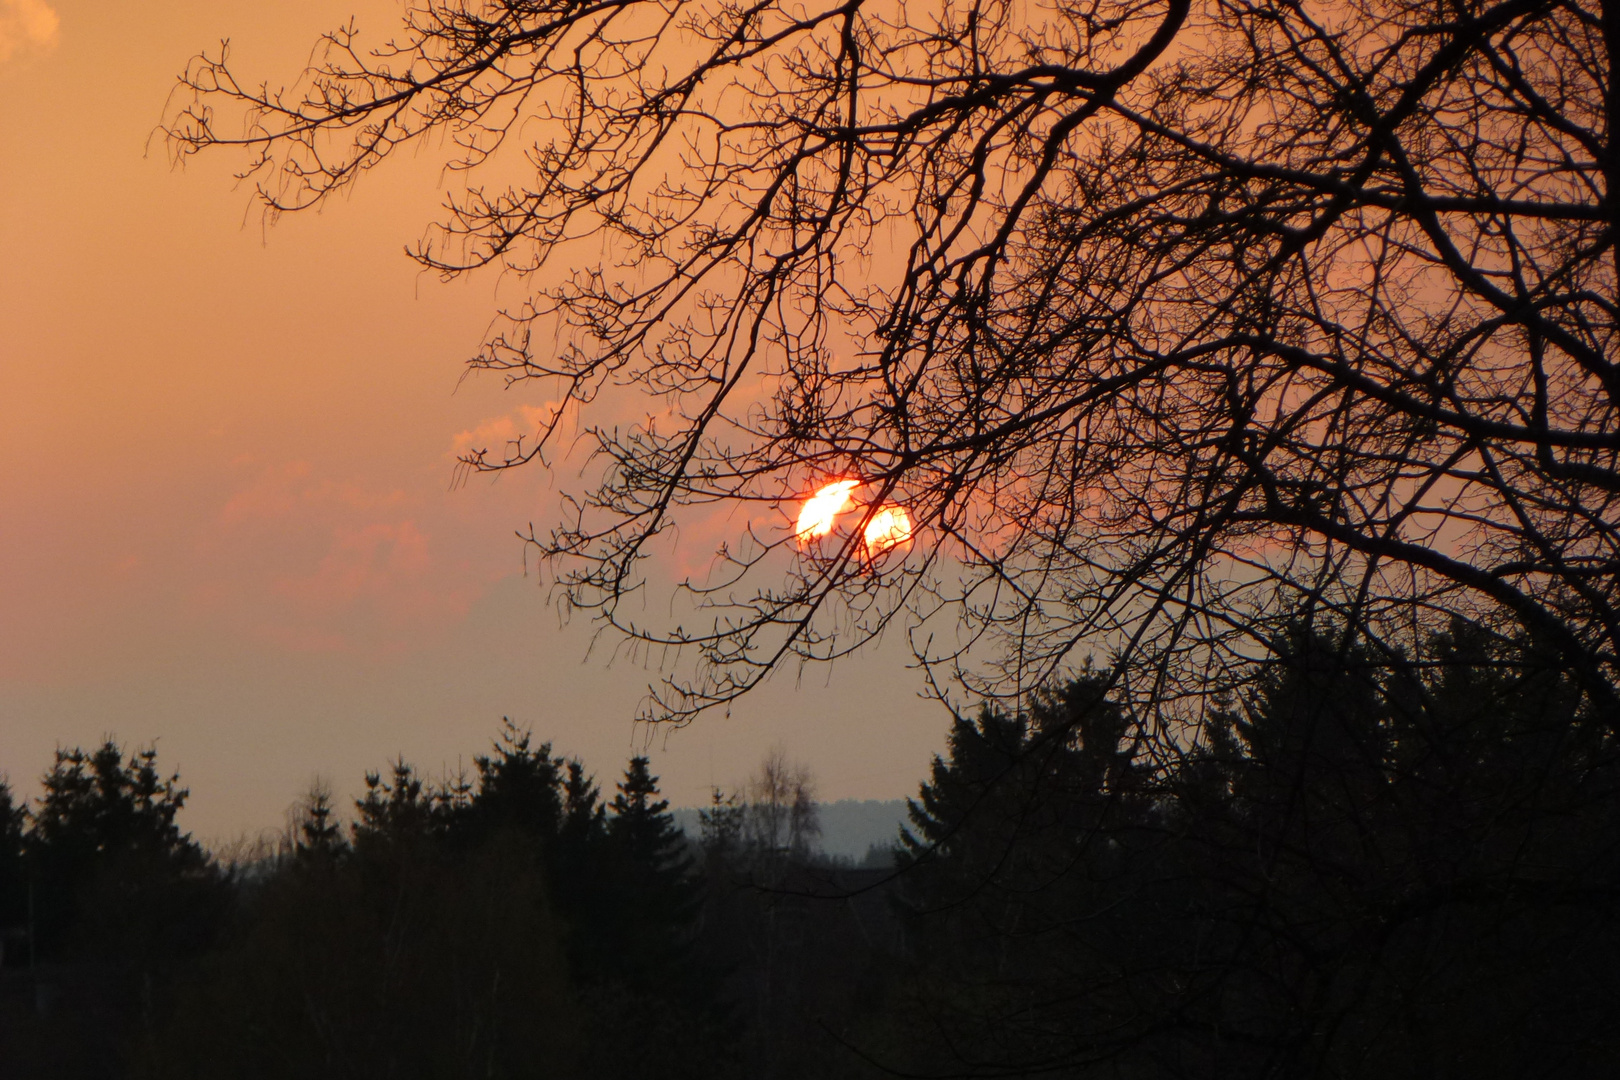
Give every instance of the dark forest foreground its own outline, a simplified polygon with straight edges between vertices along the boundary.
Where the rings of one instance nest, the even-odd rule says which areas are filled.
[[[681,837],[640,757],[606,803],[583,768],[509,728],[470,778],[428,784],[405,763],[371,778],[348,829],[318,791],[280,851],[227,865],[200,849],[175,823],[185,795],[146,752],[127,761],[116,746],[60,753],[36,807],[8,810],[0,867],[8,939],[0,1001],[0,1072],[10,1077],[860,1077],[864,1076],[1331,1077],[1610,1077],[1620,1061],[1620,802],[1615,717],[1592,705],[1536,650],[1460,624],[1416,658],[1380,662],[1301,629],[1278,643],[1266,675],[1246,699],[1209,701],[1205,722],[1169,757],[1132,735],[1143,727],[1090,673],[1034,697],[1017,716],[989,707],[956,721],[888,869],[838,864],[813,854],[813,826],[786,786],[751,800],[715,798],[698,844]],[[34,968],[28,966],[29,887],[34,900]]]

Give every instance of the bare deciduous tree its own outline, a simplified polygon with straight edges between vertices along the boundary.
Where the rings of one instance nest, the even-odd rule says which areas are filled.
[[[235,145],[271,213],[314,207],[411,142],[438,138],[463,181],[413,255],[448,277],[501,266],[529,284],[526,299],[503,311],[472,365],[543,385],[556,406],[540,429],[507,449],[470,453],[467,468],[493,471],[547,458],[569,408],[581,407],[599,467],[553,529],[530,532],[572,604],[593,610],[646,645],[695,650],[700,662],[677,670],[654,710],[678,718],[734,698],[786,659],[839,657],[900,619],[921,656],[987,691],[1017,693],[1094,649],[1116,656],[1121,689],[1172,704],[1183,681],[1233,681],[1283,620],[1317,607],[1376,649],[1400,650],[1448,612],[1533,633],[1596,693],[1613,678],[1617,644],[1616,205],[1620,160],[1610,54],[1620,43],[1620,5],[1611,0],[930,0],[407,0],[403,33],[389,46],[363,49],[352,26],[327,36],[310,67],[286,91],[240,81],[224,47],[190,64],[165,127],[177,156]],[[627,614],[654,536],[727,505],[751,514],[709,579],[689,583],[702,625],[649,628]],[[830,478],[857,479],[857,515],[818,545],[794,543],[794,502]],[[911,545],[873,552],[861,527],[884,503],[903,503],[917,528]],[[603,394],[624,386],[657,399],[632,426],[591,421]]]
[[[745,841],[754,852],[767,858],[786,856],[801,861],[808,858],[821,833],[814,780],[807,766],[789,760],[784,747],[776,746],[768,752],[743,790],[746,800],[743,827]]]

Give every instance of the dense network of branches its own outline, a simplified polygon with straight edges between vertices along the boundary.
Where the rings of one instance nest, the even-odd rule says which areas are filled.
[[[224,48],[191,63],[165,127],[177,156],[237,145],[271,213],[314,207],[414,140],[437,140],[461,180],[413,255],[449,277],[496,266],[524,283],[471,364],[542,386],[546,420],[517,443],[470,452],[470,470],[497,470],[549,457],[578,418],[597,465],[554,523],[529,532],[572,604],[595,611],[645,645],[696,651],[655,704],[675,718],[733,699],[785,660],[836,658],[902,620],[920,657],[985,692],[1017,694],[1091,651],[1109,654],[1120,690],[1171,707],[1190,686],[1235,685],[1284,621],[1316,608],[1373,652],[1400,655],[1454,614],[1544,640],[1592,693],[1612,680],[1617,647],[1616,172],[1610,51],[1620,42],[1620,6],[1595,0],[808,0],[408,0],[403,33],[386,47],[364,48],[352,26],[329,35],[297,82],[282,90],[240,80]],[[636,623],[624,601],[642,582],[653,537],[729,507],[735,536],[708,577],[687,582],[697,615],[671,627]],[[858,479],[856,515],[822,544],[795,544],[792,501],[835,478]],[[861,519],[898,501],[918,526],[911,545],[875,555],[861,544]]]

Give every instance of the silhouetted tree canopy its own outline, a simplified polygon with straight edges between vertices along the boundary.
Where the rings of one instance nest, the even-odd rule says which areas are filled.
[[[179,829],[176,818],[189,793],[178,785],[178,773],[165,778],[157,769],[155,748],[139,751],[126,759],[120,747],[110,739],[94,750],[57,750],[53,768],[42,778],[43,796],[31,815],[25,845],[31,876],[35,879],[39,945],[47,957],[64,953],[108,959],[130,950],[138,957],[206,943],[206,920],[187,908],[211,891],[213,872],[204,849]]]
[[[568,815],[570,819],[582,812],[574,803],[588,795],[583,786],[589,784],[579,762],[566,762],[553,756],[550,743],[532,748],[530,733],[519,731],[508,719],[492,753],[476,757],[477,790],[468,807],[474,828],[486,833],[508,828],[535,837],[551,837],[565,825],[563,770],[567,770]]]
[[[807,771],[774,750],[738,798],[715,794],[700,847],[677,831],[647,757],[631,758],[606,805],[587,768],[508,723],[470,774],[427,775],[402,759],[366,779],[345,829],[322,783],[303,797],[276,845],[226,859],[206,854],[179,829],[184,792],[148,753],[61,751],[38,799],[0,819],[0,868],[34,884],[41,921],[37,967],[28,949],[0,969],[0,1071],[19,1079],[368,1076],[849,1080],[862,1077],[1257,1078],[1608,1077],[1620,1050],[1620,715],[1587,692],[1555,647],[1456,620],[1408,654],[1387,655],[1332,622],[1300,618],[1269,641],[1265,662],[1243,692],[1213,694],[1179,742],[1151,738],[1129,694],[1095,667],[1010,704],[993,700],[955,719],[900,835],[899,866],[858,867],[791,840],[793,814],[813,787]]]
[[[1589,712],[1576,685],[1539,651],[1458,623],[1414,657],[1393,663],[1299,625],[1278,641],[1263,676],[1245,697],[1212,706],[1204,740],[1176,759],[1149,759],[1102,680],[1088,675],[1010,715],[992,706],[960,720],[913,810],[903,879],[911,974],[892,997],[903,1035],[884,1062],[906,1075],[1514,1077],[1606,1075],[1620,1046],[1609,1018],[1620,999],[1611,971],[1620,959],[1620,881],[1614,856],[1620,830],[1615,715]]]
[[[175,774],[163,776],[154,747],[127,754],[110,738],[94,749],[57,749],[52,767],[41,778],[42,795],[30,805],[14,803],[9,789],[0,792],[0,931],[5,934],[6,964],[0,968],[0,1073],[52,1077],[127,1075],[131,1047],[140,1040],[143,1023],[168,1009],[167,989],[178,974],[213,946],[233,900],[225,873],[175,820],[188,795]],[[53,974],[42,986],[37,979],[40,970]]]
[[[26,819],[26,806],[16,802],[10,786],[4,779],[0,779],[0,932],[23,925],[27,912],[27,886],[23,867],[24,823]],[[17,943],[7,943],[4,947],[10,951],[15,951]]]
[[[723,1075],[727,1054],[714,1040],[719,1009],[704,982],[705,962],[689,951],[700,897],[684,847],[644,757],[633,758],[607,814],[581,761],[561,758],[508,721],[490,752],[476,757],[474,776],[431,779],[400,758],[384,773],[370,772],[352,824],[352,844],[312,839],[315,822],[329,833],[335,826],[306,799],[303,829],[292,856],[247,883],[230,939],[184,988],[179,1007],[154,1049],[154,1075],[388,1075],[400,1077],[617,1077]]]
[[[324,784],[317,782],[298,805],[294,813],[295,831],[293,838],[294,851],[300,858],[331,859],[338,857],[346,851],[347,845],[340,819],[335,816],[336,812],[330,791]]]
[[[608,827],[609,835],[636,861],[651,867],[680,864],[683,849],[676,826],[668,812],[669,802],[659,797],[658,778],[651,774],[649,758],[638,755],[632,758],[609,806],[612,816]]]
[[[1597,0],[1342,0],[1311,6],[1272,0],[714,3],[703,0],[407,0],[399,34],[368,49],[351,25],[331,33],[287,87],[242,79],[223,47],[190,63],[165,125],[177,156],[234,145],[270,214],[313,208],[411,144],[443,146],[456,187],[412,256],[447,277],[504,267],[525,290],[504,306],[473,366],[526,382],[551,406],[535,431],[464,459],[476,471],[547,459],[578,417],[597,458],[586,483],[532,537],[574,605],[595,611],[648,647],[679,646],[699,665],[674,671],[653,712],[678,717],[735,698],[785,659],[843,656],[900,618],[922,658],[1010,701],[1056,677],[1082,651],[1119,656],[1122,688],[1139,703],[1243,685],[1302,604],[1324,609],[1377,655],[1412,654],[1455,613],[1508,635],[1533,633],[1588,693],[1607,694],[1617,656],[1617,220],[1613,10]],[[734,506],[738,533],[672,626],[634,621],[622,601],[642,580],[651,538]],[[858,479],[857,510],[827,541],[796,547],[790,525],[798,500],[829,478]],[[861,531],[883,503],[904,504],[917,528],[913,545],[875,552]]]

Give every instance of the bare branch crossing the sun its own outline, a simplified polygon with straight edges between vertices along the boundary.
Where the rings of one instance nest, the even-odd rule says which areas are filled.
[[[860,485],[859,481],[840,480],[825,485],[805,501],[796,523],[795,536],[802,544],[831,535],[837,526],[839,517],[855,505],[852,494]],[[904,507],[886,503],[871,512],[861,533],[868,558],[874,558],[909,543],[912,538],[912,522]]]
[[[839,515],[851,505],[851,493],[858,485],[858,481],[842,480],[824,486],[805,502],[797,521],[796,535],[801,542],[829,535],[835,527]]]

